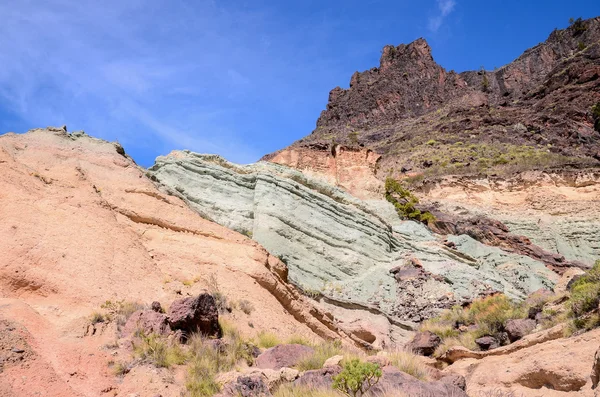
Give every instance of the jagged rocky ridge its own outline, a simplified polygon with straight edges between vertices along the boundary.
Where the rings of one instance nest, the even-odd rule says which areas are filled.
[[[352,76],[348,90],[337,87],[331,91],[326,109],[322,113],[312,134],[293,144],[291,148],[327,147],[337,144],[365,146],[382,156],[377,165],[379,178],[387,176],[406,177],[458,174],[492,174],[500,170],[529,169],[545,169],[551,166],[598,166],[600,158],[600,131],[593,130],[595,121],[591,107],[600,100],[600,18],[593,18],[573,25],[565,30],[555,30],[544,43],[530,49],[510,64],[493,71],[448,72],[434,61],[430,47],[423,38],[407,45],[384,47],[379,66]],[[273,160],[281,151],[265,156],[264,160]]]
[[[458,236],[448,235],[446,245],[443,237],[434,234],[421,224],[400,220],[390,204],[382,200],[361,201],[338,188],[304,175],[297,170],[265,162],[244,166],[234,165],[217,156],[200,154],[184,151],[160,157],[148,171],[152,179],[165,186],[182,198],[196,211],[209,219],[250,236],[288,265],[290,279],[303,289],[324,294],[331,303],[379,311],[394,320],[420,321],[444,308],[493,291],[502,291],[511,297],[519,299],[540,288],[552,288],[558,276],[539,261],[494,247],[488,247],[465,235]]]

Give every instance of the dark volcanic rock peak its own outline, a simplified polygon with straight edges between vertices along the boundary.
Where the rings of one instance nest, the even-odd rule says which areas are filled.
[[[317,127],[351,123],[357,126],[366,126],[372,123],[390,123],[402,118],[421,115],[442,104],[466,89],[466,82],[454,72],[448,72],[434,61],[428,43],[421,38],[408,45],[400,45],[396,47],[389,45],[383,48],[379,67],[360,73],[355,71],[350,82],[350,88],[346,90],[337,87],[330,92],[327,108],[321,115],[317,122]]]
[[[595,104],[600,103],[600,17],[575,21],[569,28],[552,32],[546,41],[526,51],[510,64],[493,71],[448,72],[434,61],[428,44],[423,38],[406,45],[383,47],[379,67],[352,74],[349,89],[336,88],[331,91],[326,109],[320,115],[313,133],[291,146],[307,148],[316,145],[327,147],[333,144],[363,146],[376,152],[381,158],[377,165],[378,176],[431,176],[453,174],[489,174],[556,167],[575,166],[579,168],[600,165],[600,117],[593,111]],[[263,159],[271,159],[275,155],[268,155]]]

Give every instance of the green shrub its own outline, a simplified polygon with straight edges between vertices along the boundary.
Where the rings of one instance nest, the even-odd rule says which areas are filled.
[[[325,342],[318,345],[314,347],[314,351],[312,354],[308,355],[299,361],[295,368],[300,371],[304,371],[317,369],[321,369],[326,360],[334,356],[342,354],[342,349],[340,341],[334,341],[332,342]]]
[[[258,346],[267,349],[278,345],[282,343],[281,342],[277,336],[278,335],[276,335],[272,333],[263,331],[264,332],[260,332],[257,336],[258,342]]]
[[[526,317],[521,308],[504,295],[495,295],[479,300],[474,301],[467,310],[469,322],[478,326],[478,328],[494,333],[500,330],[508,319],[521,318]]]
[[[355,397],[362,396],[373,386],[377,383],[382,375],[382,371],[377,364],[361,362],[359,359],[353,359],[345,364],[341,373],[333,377],[333,387],[349,396]]]
[[[133,342],[134,355],[142,360],[146,360],[158,367],[168,368],[174,365],[180,365],[186,362],[187,356],[179,344],[175,342],[173,343],[158,335],[154,334],[146,335],[143,333],[139,333],[139,341]]]
[[[304,337],[299,335],[293,335],[285,342],[288,344],[297,344],[307,346],[313,346],[313,344],[311,341]]]
[[[597,308],[600,303],[600,260],[598,260],[592,268],[583,276],[578,279],[573,285],[571,289],[570,305],[573,316],[576,318]]]
[[[581,42],[578,42],[578,48],[581,52],[582,51],[586,48],[586,46],[583,42],[579,41]]]
[[[592,107],[591,112],[592,110],[592,115],[594,122],[594,127],[597,132],[600,132],[600,102],[598,102]]]
[[[388,357],[392,366],[396,367],[401,371],[423,381],[428,381],[430,372],[427,365],[417,356],[411,352],[401,351],[397,351],[389,354]]]
[[[101,308],[105,309],[108,313],[106,317],[110,320],[115,320],[118,328],[124,325],[132,314],[136,311],[146,309],[145,305],[139,302],[122,300],[113,302],[114,301],[107,300],[102,304]]]
[[[385,197],[387,201],[394,205],[398,214],[402,217],[419,221],[428,224],[434,222],[436,220],[434,215],[427,211],[423,212],[416,208],[418,201],[417,197],[404,187],[398,182],[398,181],[388,177],[385,184]]]
[[[120,361],[116,363],[112,362],[110,363],[112,373],[116,376],[123,376],[129,372],[130,370],[129,365],[124,362]]]
[[[466,332],[462,333],[455,337],[451,337],[443,340],[441,344],[437,347],[434,353],[434,357],[439,357],[441,356],[452,347],[459,346],[465,347],[470,350],[477,350],[478,347],[474,340],[481,336],[474,332]]]
[[[230,324],[226,322],[220,322],[221,326],[224,331],[224,338],[226,342],[223,349],[219,348],[215,348],[211,341],[207,340],[199,334],[192,335],[189,342],[189,353],[190,357],[186,379],[186,388],[189,394],[193,397],[209,397],[219,392],[219,385],[216,381],[217,373],[230,371],[240,364],[252,365],[254,359],[252,353],[254,349],[253,344],[243,339],[237,330]]]
[[[239,307],[241,311],[248,315],[250,315],[252,311],[254,311],[255,310],[253,305],[250,301],[246,300],[241,300],[238,304]]]
[[[582,19],[581,17],[580,17],[576,19],[570,18],[569,22],[570,24],[573,28],[573,35],[576,36],[580,34],[581,34],[587,30],[587,27],[585,23]]]
[[[432,146],[436,144],[437,143],[436,140],[430,139],[432,140],[427,141],[426,144],[430,146]]]
[[[106,319],[104,315],[102,313],[98,312],[93,312],[90,318],[90,321],[92,325],[94,325],[98,323],[102,323],[106,321]]]

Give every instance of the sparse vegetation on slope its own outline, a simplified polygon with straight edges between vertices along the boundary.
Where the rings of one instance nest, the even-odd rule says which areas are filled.
[[[341,373],[333,377],[333,387],[339,390],[345,394],[352,397],[359,397],[364,395],[376,384],[377,384],[382,375],[382,371],[377,364],[362,362],[358,359],[353,359],[343,364],[343,369]]]
[[[303,358],[296,366],[299,371],[303,371],[316,369],[320,369],[328,358],[338,355],[342,354],[343,352],[341,344],[339,341],[335,341],[331,342],[325,342],[314,346],[314,353]]]
[[[404,187],[397,181],[391,178],[387,178],[385,185],[385,197],[388,202],[392,203],[401,217],[416,220],[427,224],[431,222],[435,221],[435,217],[429,211],[422,211],[416,208],[418,201],[417,197]]]

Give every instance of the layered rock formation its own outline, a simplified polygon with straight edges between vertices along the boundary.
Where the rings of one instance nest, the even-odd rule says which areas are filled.
[[[484,245],[467,236],[447,236],[453,249],[442,243],[442,238],[433,234],[424,226],[411,221],[402,221],[389,203],[381,200],[360,201],[344,191],[285,167],[268,163],[259,163],[247,166],[236,166],[218,157],[187,152],[174,152],[168,156],[159,158],[149,172],[152,178],[177,194],[204,217],[249,235],[288,265],[291,280],[314,296],[315,290],[324,295],[323,304],[335,313],[336,307],[385,315],[393,322],[400,320],[420,321],[441,309],[491,291],[502,291],[514,298],[520,298],[540,288],[551,288],[558,277],[542,263],[531,258]]]
[[[597,170],[567,171],[559,172],[550,170],[546,172],[525,172],[509,177],[449,177],[427,181],[419,187],[419,194],[427,204],[462,219],[480,216],[486,216],[503,222],[514,234],[527,236],[534,244],[569,260],[591,265],[600,257],[600,210],[600,174]]]
[[[185,295],[196,295],[206,288],[218,288],[233,302],[252,297],[254,309],[251,317],[241,313],[238,327],[250,335],[261,330],[269,330],[281,336],[302,335],[312,339],[322,337],[350,340],[336,326],[328,314],[313,306],[286,282],[286,268],[281,262],[252,240],[200,217],[178,198],[161,192],[123,152],[123,148],[79,133],[69,134],[64,129],[44,129],[21,134],[7,134],[0,137],[0,247],[3,256],[0,262],[0,338],[3,359],[5,350],[16,359],[4,361],[0,367],[0,395],[23,396],[37,393],[64,396],[142,393],[146,395],[179,395],[179,391],[166,389],[169,385],[142,368],[137,368],[127,383],[120,384],[107,365],[109,361],[129,359],[106,347],[116,344],[114,324],[105,324],[99,316],[93,325],[89,318],[107,302],[129,301],[147,303],[157,299],[165,304]],[[154,377],[154,381],[135,383],[135,379],[149,379]]]

